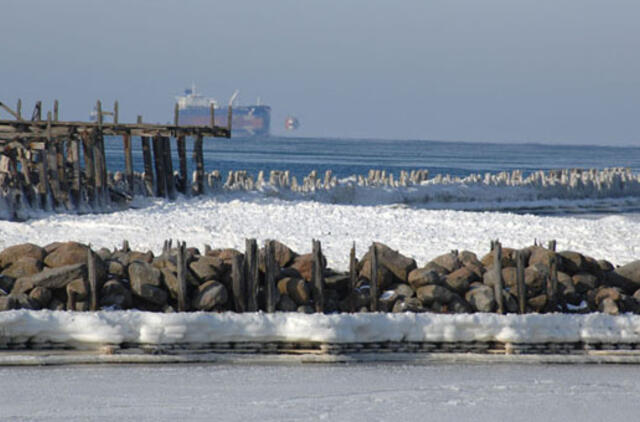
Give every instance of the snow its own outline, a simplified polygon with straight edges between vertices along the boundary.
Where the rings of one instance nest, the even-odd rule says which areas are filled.
[[[357,247],[357,255],[361,256],[372,241],[380,241],[423,264],[434,257],[453,249],[474,251],[480,256],[488,252],[490,239],[500,239],[504,246],[523,247],[533,244],[534,239],[545,241],[556,239],[560,250],[569,249],[621,265],[640,257],[640,247],[637,242],[630,242],[640,231],[640,220],[633,214],[611,215],[600,218],[551,217],[507,213],[417,209],[399,205],[375,206],[339,205],[308,201],[287,201],[274,198],[232,199],[221,197],[205,197],[172,202],[161,200],[152,201],[142,208],[103,214],[76,215],[66,214],[52,214],[24,222],[0,221],[0,249],[26,241],[45,246],[49,242],[73,240],[91,244],[95,247],[117,248],[126,238],[133,249],[160,251],[164,241],[169,238],[184,240],[188,245],[200,247],[207,243],[215,247],[231,247],[243,250],[245,238],[256,238],[261,243],[267,239],[278,239],[300,253],[310,252],[312,239],[320,239],[330,267],[344,270],[348,269],[349,249],[355,240]]]
[[[136,311],[67,312],[14,310],[0,313],[0,339],[9,342],[55,342],[88,345],[131,343],[160,344],[189,343],[298,341],[303,342],[354,343],[397,341],[424,342],[462,342],[483,341],[540,343],[553,342],[620,343],[640,343],[640,316],[631,314],[616,316],[601,314],[574,315],[568,314],[529,314],[525,315],[404,313],[400,314],[371,313],[355,314],[321,314],[281,313],[171,313],[167,314]]]

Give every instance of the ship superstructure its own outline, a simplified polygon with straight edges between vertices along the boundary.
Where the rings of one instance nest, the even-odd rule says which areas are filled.
[[[214,99],[196,92],[195,83],[191,88],[184,91],[184,95],[176,97],[179,109],[179,124],[188,125],[210,125],[210,108],[213,104],[215,124],[221,126],[228,126],[228,110],[226,105],[221,105]],[[232,137],[246,137],[269,136],[270,130],[270,118],[271,110],[270,106],[260,104],[259,100],[253,105],[244,106],[235,104],[238,94],[237,90],[228,102],[232,107]]]

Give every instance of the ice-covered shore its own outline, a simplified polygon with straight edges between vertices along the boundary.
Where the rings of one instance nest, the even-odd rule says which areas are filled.
[[[133,249],[140,250],[149,249],[159,253],[164,240],[170,238],[183,240],[194,246],[209,244],[213,247],[231,247],[244,250],[245,238],[256,238],[260,243],[266,239],[278,239],[300,253],[310,251],[312,238],[320,239],[330,267],[340,270],[348,269],[348,251],[355,240],[359,254],[374,241],[379,241],[421,262],[427,262],[447,250],[489,251],[489,239],[500,239],[503,244],[518,248],[530,246],[535,238],[545,241],[556,238],[559,250],[577,250],[585,254],[609,260],[615,264],[624,264],[640,257],[640,244],[634,240],[640,232],[640,221],[635,215],[611,215],[596,219],[568,217],[546,217],[498,213],[416,209],[402,206],[369,206],[338,205],[306,201],[287,201],[271,198],[232,200],[215,197],[203,197],[174,201],[157,200],[141,208],[102,214],[72,215],[66,214],[44,215],[40,218],[23,222],[0,221],[0,248],[26,242],[44,245],[50,242],[74,240],[94,246],[111,248],[121,245],[123,239],[128,239]]]
[[[0,313],[0,342],[54,342],[86,345],[132,343],[159,344],[237,342],[302,342],[357,343],[396,341],[421,342],[509,342],[544,343],[548,342],[623,343],[640,343],[640,316],[628,314],[617,316],[602,314],[572,315],[564,314],[530,314],[526,315],[405,313],[399,314],[370,313],[356,314],[317,314],[283,313],[268,314],[262,313],[154,313],[135,311],[66,312],[17,310]]]

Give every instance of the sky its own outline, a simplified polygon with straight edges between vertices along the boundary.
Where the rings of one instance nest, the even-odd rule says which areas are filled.
[[[272,107],[272,134],[285,134],[284,119],[289,113],[299,118],[302,127],[294,134],[299,136],[617,145],[640,145],[640,3],[636,0],[421,0],[392,1],[364,0],[284,0],[184,1],[0,0],[0,100],[12,106],[21,97],[25,114],[30,114],[35,100],[42,99],[46,110],[58,98],[61,119],[86,119],[98,98],[109,108],[118,99],[121,121],[134,121],[139,113],[149,122],[172,121],[174,98],[193,82],[201,92],[224,102],[239,88],[241,104],[255,103],[257,97]]]

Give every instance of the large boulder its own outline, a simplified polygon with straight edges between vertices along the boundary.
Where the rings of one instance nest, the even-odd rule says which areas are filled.
[[[424,268],[418,268],[413,270],[409,273],[408,280],[409,285],[415,290],[423,286],[430,285],[442,285],[444,282],[444,280],[440,274],[436,271]]]
[[[439,256],[430,261],[432,263],[444,268],[447,274],[453,272],[459,268],[464,264],[460,260],[458,254],[453,252],[450,252]]]
[[[469,288],[470,284],[478,280],[479,280],[478,275],[468,267],[465,266],[458,269],[447,275],[445,281],[445,285],[452,290],[460,294],[464,294]]]
[[[429,285],[421,287],[417,290],[416,294],[417,298],[421,301],[423,305],[427,306],[431,306],[436,302],[440,304],[445,304],[450,302],[454,298],[454,293],[446,288],[438,285]]]
[[[578,273],[583,273],[588,271],[587,264],[585,257],[581,254],[577,252],[571,251],[562,251],[557,254],[561,257],[561,266],[564,271],[565,272],[570,275],[574,275]]]
[[[539,246],[535,246],[530,248],[531,254],[528,262],[528,266],[533,266],[537,264],[540,264],[546,267],[550,267],[553,259],[555,257],[558,264],[562,262],[558,259],[558,255],[553,251]]]
[[[386,266],[378,265],[376,272],[377,283],[379,290],[383,290],[390,286],[390,285],[394,283],[394,275]],[[371,281],[371,268],[370,261],[366,261],[366,265],[364,265],[359,275],[367,280]]]
[[[481,312],[494,312],[496,308],[496,303],[493,290],[491,287],[478,283],[473,285],[465,294],[465,301],[471,306],[474,311]]]
[[[100,306],[103,308],[128,309],[132,306],[132,293],[125,285],[117,280],[112,279],[107,281],[102,287],[100,291]]]
[[[505,267],[516,266],[515,256],[516,250],[511,248],[503,247],[501,250],[501,264],[503,268]],[[494,252],[492,251],[487,254],[481,259],[481,263],[488,269],[494,265]]]
[[[41,261],[35,258],[29,256],[25,256],[13,262],[6,268],[2,271],[2,275],[16,279],[23,277],[30,276],[39,273],[42,269],[43,265]]]
[[[0,269],[3,269],[19,259],[26,257],[29,257],[42,262],[46,254],[45,250],[39,246],[29,243],[25,243],[23,244],[15,245],[7,248],[0,252]]]
[[[576,274],[571,278],[577,293],[584,293],[589,290],[595,289],[600,284],[596,276],[588,273],[581,272]]]
[[[164,305],[168,298],[168,293],[162,288],[161,271],[148,263],[140,261],[134,261],[129,264],[128,270],[130,283],[132,291],[135,295],[147,301],[157,305]]]
[[[307,281],[311,281],[313,264],[313,256],[310,252],[296,257],[290,267],[295,270]]]
[[[228,299],[228,295],[227,290],[223,284],[215,280],[210,280],[199,287],[197,293],[192,302],[193,308],[204,311],[222,310]]]
[[[311,290],[308,283],[303,280],[304,279],[287,277],[282,279],[277,282],[277,287],[280,294],[289,296],[298,306],[303,305],[311,304]]]
[[[190,263],[189,267],[200,283],[215,279],[221,279],[225,270],[225,262],[219,257],[214,257],[204,255],[206,256],[201,256],[196,260]]]
[[[25,293],[38,286],[53,289],[64,288],[67,284],[73,280],[86,277],[86,264],[75,264],[54,268],[46,269],[39,273],[26,277],[22,277],[16,280],[12,290],[12,294],[18,294]]]
[[[416,261],[413,259],[405,256],[381,243],[375,242],[375,245],[377,253],[378,262],[392,272],[397,279],[405,283],[408,281],[408,276],[411,271],[417,267]]]
[[[640,287],[640,260],[637,260],[617,268],[612,272],[618,277],[616,280],[621,286],[627,293],[632,294]]]
[[[89,248],[88,246],[77,242],[66,242],[56,248],[55,250],[48,254],[44,260],[45,265],[51,268],[55,268],[68,265],[87,263],[87,256]]]

